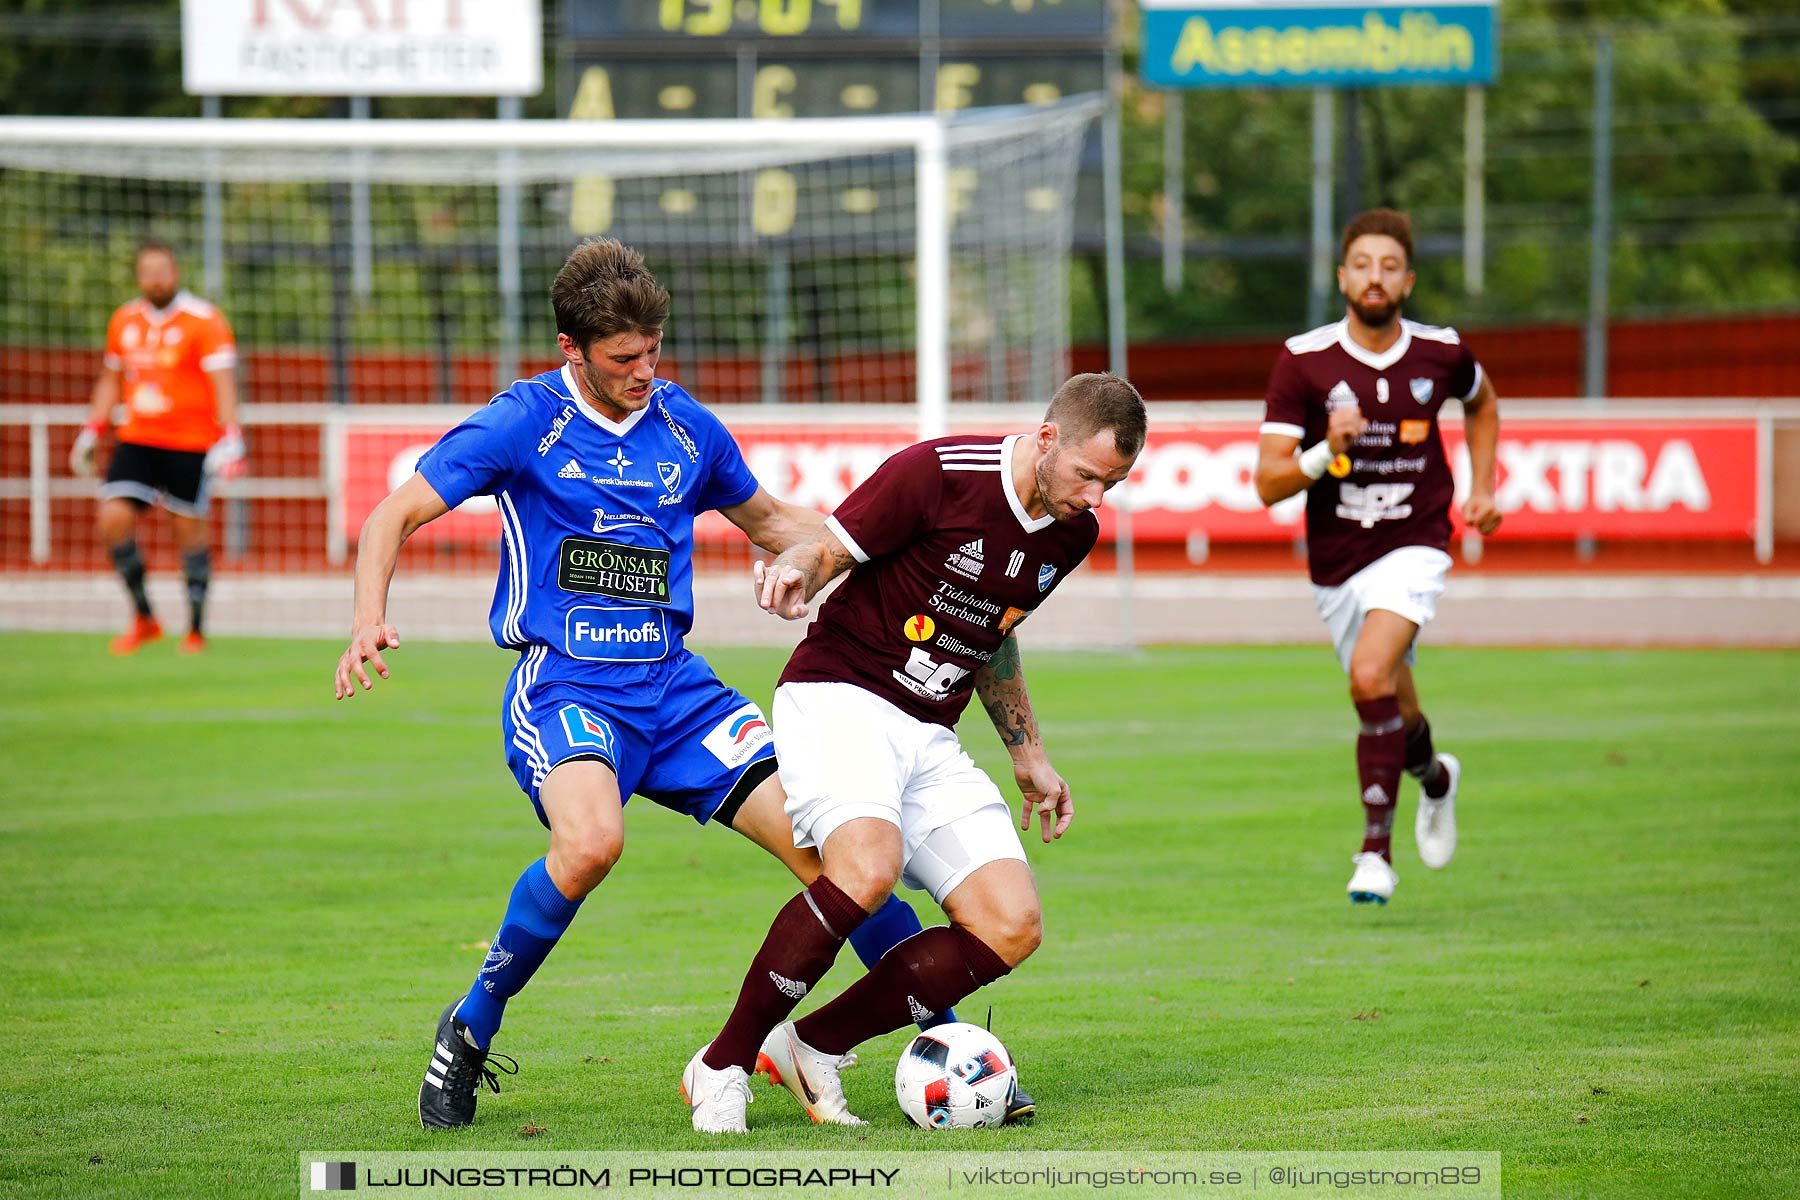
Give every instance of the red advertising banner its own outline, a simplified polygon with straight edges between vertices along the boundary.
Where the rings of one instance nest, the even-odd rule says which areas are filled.
[[[1559,540],[1583,534],[1612,538],[1752,538],[1757,518],[1757,423],[1751,420],[1615,421],[1505,421],[1498,453],[1498,503],[1506,519],[1499,536]],[[1221,541],[1290,540],[1302,533],[1302,497],[1265,509],[1253,488],[1259,436],[1254,424],[1155,425],[1128,487],[1114,493],[1102,513],[1103,538],[1113,536],[1116,504],[1130,506],[1135,539],[1181,543],[1196,533]],[[911,429],[900,426],[829,426],[761,425],[734,419],[733,431],[753,472],[774,495],[829,512],[888,456],[915,440]],[[437,427],[351,426],[344,429],[344,515],[347,535],[354,537],[373,505],[411,474],[417,459],[443,431]],[[499,539],[494,502],[478,497],[413,536],[432,542],[472,543]],[[1468,468],[1461,428],[1451,423],[1443,429],[1461,497],[1466,492]],[[740,537],[724,518],[710,513],[696,523],[696,539],[718,543]]]

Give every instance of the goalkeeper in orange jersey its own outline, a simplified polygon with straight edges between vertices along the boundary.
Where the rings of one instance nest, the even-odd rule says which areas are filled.
[[[117,433],[118,443],[100,490],[99,531],[136,609],[131,626],[109,646],[114,654],[127,655],[163,635],[144,590],[145,566],[135,535],[138,518],[153,503],[169,511],[186,581],[191,625],[179,648],[189,654],[204,649],[203,612],[211,572],[206,526],[210,481],[216,476],[235,477],[243,471],[245,448],[237,417],[236,348],[230,325],[217,307],[182,290],[176,254],[167,243],[151,240],[139,245],[135,268],[140,297],[116,309],[108,325],[103,370],[93,388],[89,417],[71,449],[70,466],[78,476],[93,473],[96,447],[121,399],[127,414]]]

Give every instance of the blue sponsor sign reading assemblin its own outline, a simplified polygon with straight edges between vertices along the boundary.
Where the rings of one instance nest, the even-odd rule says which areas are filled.
[[[1141,0],[1143,37],[1141,73],[1145,82],[1163,87],[1190,88],[1293,86],[1353,86],[1438,83],[1468,84],[1492,82],[1497,73],[1497,3],[1493,0],[1468,0],[1420,4],[1355,2],[1296,5],[1260,0]]]

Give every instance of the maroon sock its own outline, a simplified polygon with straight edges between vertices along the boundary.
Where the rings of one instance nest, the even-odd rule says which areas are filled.
[[[779,911],[743,982],[737,1001],[723,1028],[703,1057],[704,1064],[715,1070],[735,1065],[751,1071],[765,1037],[828,971],[845,939],[867,918],[867,912],[823,875],[790,901]]]
[[[1421,714],[1416,725],[1406,732],[1405,771],[1420,782],[1425,795],[1434,799],[1441,798],[1448,789],[1448,774],[1436,758],[1428,720]]]
[[[857,982],[831,1002],[796,1023],[796,1032],[802,1041],[825,1054],[843,1054],[865,1040],[928,1019],[959,1002],[979,988],[1007,974],[1011,968],[981,940],[961,926],[931,927],[893,947]]]
[[[1366,823],[1362,851],[1378,853],[1391,863],[1391,836],[1395,799],[1406,754],[1406,738],[1397,698],[1389,696],[1354,703],[1363,723],[1357,744],[1356,757]]]

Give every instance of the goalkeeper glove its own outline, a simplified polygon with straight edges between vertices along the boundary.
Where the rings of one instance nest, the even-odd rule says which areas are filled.
[[[109,426],[106,418],[95,418],[86,423],[81,430],[71,448],[69,458],[70,470],[77,476],[86,477],[93,474],[95,453],[99,439]]]
[[[203,469],[206,473],[233,480],[243,474],[245,466],[246,449],[241,429],[237,424],[225,426],[221,436],[207,452],[203,462]]]

